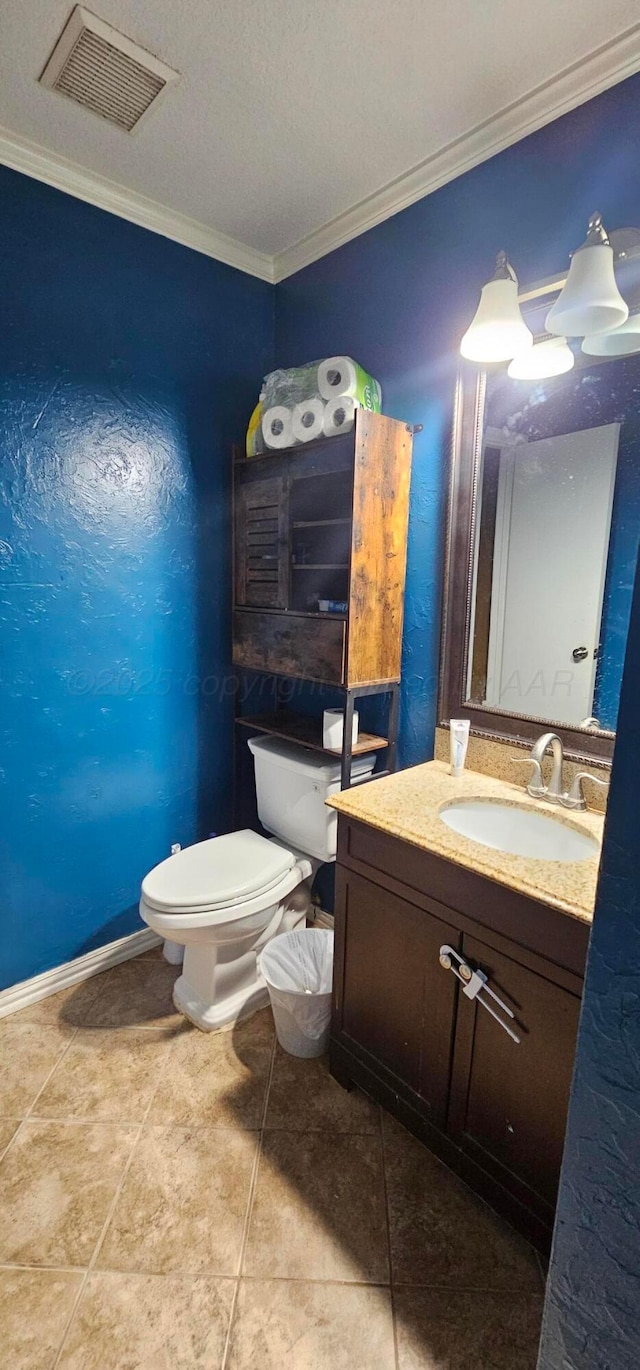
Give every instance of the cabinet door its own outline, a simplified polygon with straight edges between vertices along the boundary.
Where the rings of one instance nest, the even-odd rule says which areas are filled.
[[[334,991],[334,1030],[364,1050],[420,1098],[432,1123],[444,1123],[448,1096],[457,982],[442,975],[437,956],[442,942],[457,944],[460,935],[445,923],[369,881],[339,866],[336,889],[336,973]]]
[[[245,483],[237,489],[235,504],[235,599],[236,605],[262,607],[287,608],[289,594],[289,556],[288,533],[289,529],[288,486],[284,477],[277,476]]]
[[[578,996],[534,970],[466,935],[462,942],[465,960],[487,972],[492,990],[514,1011],[520,1044],[514,1042],[488,1012],[461,993],[459,999],[448,1129],[455,1141],[512,1190],[524,1185],[522,1199],[531,1191],[552,1209],[555,1204],[564,1140],[580,1004]],[[500,1015],[500,1007],[491,1000],[492,1005]]]

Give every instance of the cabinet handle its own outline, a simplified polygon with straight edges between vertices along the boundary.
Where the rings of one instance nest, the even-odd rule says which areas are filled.
[[[453,972],[463,985],[463,993],[470,999],[475,999],[496,1021],[516,1044],[520,1044],[520,1039],[508,1024],[507,1025],[483,996],[488,994],[509,1018],[514,1019],[513,1011],[490,988],[486,974],[478,968],[474,969],[448,943],[440,947],[439,962],[442,967]]]

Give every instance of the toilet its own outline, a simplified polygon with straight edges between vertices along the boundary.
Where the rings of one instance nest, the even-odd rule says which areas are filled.
[[[174,985],[174,1002],[178,1010],[203,1031],[222,1029],[253,1013],[268,1003],[268,992],[258,966],[258,954],[272,937],[305,925],[313,879],[319,864],[336,860],[337,813],[325,806],[326,798],[340,788],[340,761],[274,737],[257,737],[247,741],[254,758],[258,817],[269,838],[247,829],[199,842],[173,855],[152,869],[141,884],[140,916],[160,937],[185,947],[182,973]],[[362,781],[372,774],[375,755],[356,756],[352,763],[352,780]]]

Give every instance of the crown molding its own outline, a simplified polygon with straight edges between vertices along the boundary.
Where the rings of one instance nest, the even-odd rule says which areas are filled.
[[[0,127],[0,163],[149,230],[269,283],[274,283],[273,258],[205,225],[106,178],[82,168],[67,159]]]
[[[65,158],[0,127],[0,162],[14,169],[268,283],[276,284],[365,232],[523,138],[640,70],[640,22],[513,102],[384,187],[274,257],[253,248],[119,184],[80,167]]]
[[[384,187],[276,256],[274,260],[274,281],[278,283],[372,228],[518,141],[640,70],[640,24],[637,24],[513,102]]]

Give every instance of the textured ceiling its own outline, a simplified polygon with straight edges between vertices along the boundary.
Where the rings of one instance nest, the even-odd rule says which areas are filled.
[[[181,72],[181,79],[136,134],[126,135],[36,82],[72,6],[69,0],[3,0],[0,16],[1,60],[0,121],[6,128],[90,170],[268,254],[279,253],[379,190],[529,91],[585,57],[639,20],[638,0],[465,0],[294,0],[98,0],[86,6]]]

